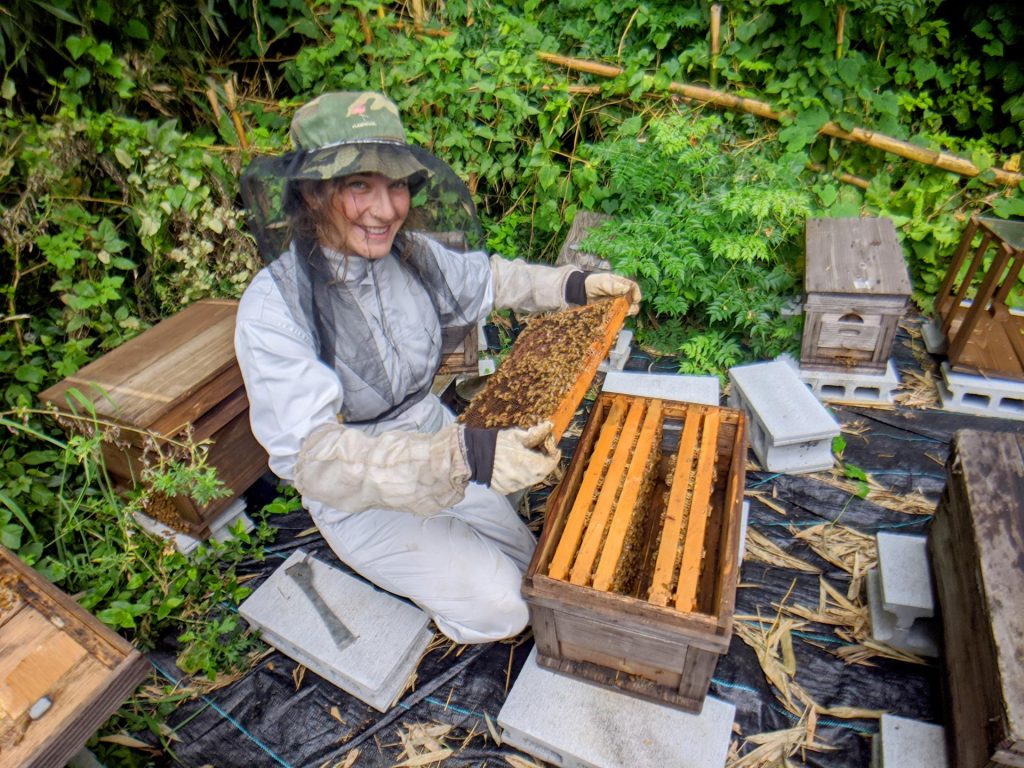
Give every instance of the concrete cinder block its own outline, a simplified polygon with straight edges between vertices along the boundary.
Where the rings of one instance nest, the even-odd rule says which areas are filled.
[[[728,372],[732,384],[729,400],[729,406],[745,411],[748,419],[748,433],[751,446],[763,467],[772,472],[798,473],[819,471],[833,466],[831,442],[840,432],[838,423],[807,388],[790,365],[782,359],[734,367]]]
[[[944,730],[943,726],[887,714],[883,714],[880,720],[879,732],[873,737],[872,750],[872,768],[949,768],[949,761]]]
[[[943,409],[948,411],[1018,420],[1024,420],[1024,382],[959,373],[952,371],[947,361],[941,364],[941,379],[937,384],[940,401]]]
[[[817,398],[823,401],[845,403],[893,403],[900,383],[900,378],[893,362],[889,360],[885,372],[879,373],[810,370],[797,366],[798,376],[810,389]]]
[[[614,346],[610,351],[609,355],[599,366],[598,370],[602,372],[615,371],[622,371],[629,358],[633,336],[632,330],[623,328],[619,333]]]
[[[942,332],[940,324],[934,319],[930,319],[921,326],[922,337],[926,350],[931,354],[945,354],[948,348],[948,342],[945,336]]]
[[[265,641],[338,687],[380,711],[386,711],[402,692],[434,633],[428,628],[429,617],[418,608],[297,550],[239,607],[239,614],[260,631]]]
[[[934,618],[920,618],[912,622],[909,627],[899,627],[897,615],[886,610],[881,587],[881,580],[877,569],[872,569],[867,574],[867,595],[871,627],[871,635],[874,640],[917,655],[935,658],[939,656],[938,631]]]
[[[718,406],[720,402],[720,391],[718,378],[714,376],[701,376],[674,374],[661,374],[634,372],[614,372],[607,373],[601,391],[629,395]]]
[[[881,594],[885,610],[897,616],[897,626],[908,630],[915,620],[934,616],[935,594],[927,548],[927,537],[880,532],[876,534]]]
[[[745,555],[746,534],[748,523],[750,503],[746,499],[742,503],[741,511],[740,534],[739,555],[738,562],[742,563]]]
[[[726,760],[735,712],[734,705],[707,696],[700,715],[690,714],[671,707],[636,698],[540,667],[533,649],[498,716],[503,741],[538,758],[565,768],[662,768],[670,765],[676,768],[722,768]]]

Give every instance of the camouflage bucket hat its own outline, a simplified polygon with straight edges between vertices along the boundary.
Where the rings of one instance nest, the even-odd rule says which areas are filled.
[[[383,94],[372,92],[334,92],[321,95],[298,110],[291,121],[290,135],[295,148],[303,153],[301,159],[289,174],[292,179],[324,180],[357,173],[379,173],[391,179],[404,179],[416,176],[429,177],[429,170],[416,159],[407,142],[397,106]]]

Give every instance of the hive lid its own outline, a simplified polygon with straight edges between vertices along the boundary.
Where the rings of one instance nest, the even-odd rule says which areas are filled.
[[[908,272],[892,221],[887,218],[829,218],[808,220],[806,227],[806,269],[805,286],[807,293],[837,293],[910,296],[911,288]]]
[[[170,435],[208,411],[243,386],[234,351],[233,338],[238,301],[211,299],[197,302],[104,355],[40,394],[40,399],[66,412],[73,409],[79,414],[86,410],[74,395],[69,406],[69,391],[75,389],[95,408],[96,416],[126,425]]]

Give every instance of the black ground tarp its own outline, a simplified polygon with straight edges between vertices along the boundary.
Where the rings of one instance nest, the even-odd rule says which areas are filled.
[[[398,735],[404,724],[440,722],[454,726],[446,742],[457,750],[443,766],[508,766],[507,756],[520,754],[489,739],[485,714],[495,721],[507,693],[533,645],[528,633],[514,641],[456,648],[446,643],[428,653],[419,666],[415,686],[389,713],[381,714],[307,671],[298,687],[293,676],[297,664],[275,651],[237,682],[183,704],[166,723],[176,731],[175,758],[187,766],[336,766],[358,751],[354,766],[393,766],[403,758]],[[844,458],[899,496],[917,492],[936,503],[946,480],[944,466],[953,433],[960,428],[1024,432],[1024,423],[928,410],[833,407],[847,442]],[[924,666],[880,659],[872,666],[844,664],[833,652],[846,643],[828,625],[812,624],[795,633],[796,680],[820,705],[877,709],[925,721],[943,723],[941,661]],[[869,535],[879,531],[926,534],[931,516],[898,512],[857,497],[813,475],[786,475],[749,471],[747,488],[764,492],[786,515],[751,497],[749,524],[788,552],[820,568],[825,579],[845,594],[850,575],[823,560],[793,532],[833,520]],[[743,736],[791,727],[798,719],[784,708],[763,675],[754,651],[734,635],[728,654],[721,658],[713,678],[710,694],[736,705],[736,722]],[[748,559],[742,566],[736,613],[774,617],[777,603],[818,605],[819,575],[770,566]],[[790,764],[829,768],[861,768],[870,764],[870,736],[877,731],[877,719],[850,720],[820,716],[815,739],[835,749],[794,755]],[[264,563],[251,563],[254,588],[298,546],[342,568],[318,534],[296,537],[312,525],[307,513],[296,512],[272,522],[281,530]],[[906,331],[900,331],[893,354],[901,371],[935,366]],[[149,655],[158,673],[168,680],[180,680],[171,642]],[[634,370],[673,371],[672,361],[653,361],[637,351],[626,366]],[[269,478],[249,492],[250,505],[262,504],[274,490]],[[531,497],[531,508],[539,515],[543,497]],[[573,447],[571,438],[562,445],[567,460]],[[472,730],[478,735],[459,747]]]

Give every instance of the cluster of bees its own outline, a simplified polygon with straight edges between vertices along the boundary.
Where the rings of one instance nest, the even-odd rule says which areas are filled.
[[[463,413],[460,420],[468,426],[480,428],[518,426],[527,428],[553,416],[583,374],[593,346],[604,334],[610,318],[611,302],[600,302],[578,308],[536,317],[530,321],[517,339],[508,356],[491,377],[483,390]]]
[[[189,524],[180,516],[172,499],[162,493],[153,493],[144,502],[143,511],[151,518],[178,531],[189,531]]]

